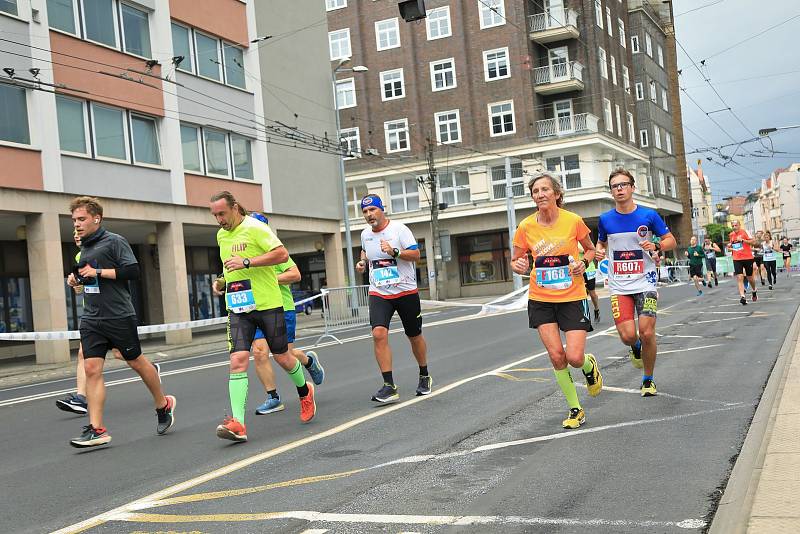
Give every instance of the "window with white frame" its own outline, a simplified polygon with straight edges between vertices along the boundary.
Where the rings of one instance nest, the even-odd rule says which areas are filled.
[[[404,72],[402,68],[380,72],[380,80],[382,91],[381,96],[383,101],[386,101],[405,97],[404,86]]]
[[[173,22],[171,26],[173,46],[175,57],[182,57],[176,68],[182,71],[200,76],[235,87],[246,89],[246,80],[244,64],[244,50],[240,47],[218,39],[193,28]]]
[[[0,84],[0,141],[30,145],[30,133],[27,108],[27,93],[25,88],[4,84]]]
[[[470,194],[469,173],[466,171],[455,171],[453,172],[440,173],[437,175],[438,183],[438,196],[439,202],[443,202],[450,206],[470,203]]]
[[[222,68],[221,55],[219,45],[219,40],[214,37],[195,31],[195,48],[197,56],[197,75],[217,81],[222,81]]]
[[[18,14],[17,0],[0,0],[0,12],[4,12],[13,15],[17,16]]]
[[[671,197],[677,198],[677,191],[676,187],[675,176],[671,174],[668,178],[668,191]]]
[[[337,109],[344,109],[357,106],[354,78],[346,78],[348,79],[336,80],[336,103]]]
[[[644,148],[649,146],[648,135],[648,130],[644,129],[643,129],[639,131],[640,137],[640,145],[643,149]]]
[[[48,19],[48,23],[50,27],[56,29],[75,35],[79,34],[78,28],[80,27],[77,7],[76,0],[47,0],[46,4]]]
[[[203,127],[182,122],[180,127],[184,170],[195,173],[237,179],[253,180],[254,176],[252,156],[252,140],[241,135],[209,127]]]
[[[223,42],[222,43],[224,75],[224,80],[226,84],[244,89],[246,89],[244,63],[244,54],[242,48]]]
[[[610,68],[611,72],[612,82],[615,85],[617,85],[617,80],[616,61],[614,55],[610,56]]]
[[[646,52],[648,56],[653,57],[653,52],[652,41],[651,36],[647,33],[645,33],[645,36]]]
[[[360,207],[361,201],[368,193],[368,189],[366,184],[357,184],[347,188],[348,210],[351,219],[357,219],[363,217],[361,206]]]
[[[350,58],[352,54],[351,49],[350,32],[349,28],[345,28],[339,30],[328,32],[329,42],[330,60],[334,60]]]
[[[575,189],[581,187],[580,162],[578,154],[572,154],[563,156],[551,157],[546,158],[546,166],[548,171],[560,180],[565,189]]]
[[[352,158],[361,156],[361,150],[359,130],[358,126],[353,128],[348,128],[340,130],[340,145],[345,153],[346,154],[345,158],[351,159]]]
[[[433,40],[452,36],[450,16],[450,10],[449,6],[444,6],[438,8],[427,10],[426,22],[427,40]]]
[[[439,91],[453,88],[457,86],[454,58],[450,58],[442,60],[430,62],[431,80],[432,91]]]
[[[601,76],[606,79],[608,79],[608,68],[606,51],[601,47],[598,50],[598,57],[599,59]]]
[[[461,141],[460,124],[460,117],[459,110],[448,111],[435,113],[434,117],[437,130],[437,141],[441,144],[447,144]]]
[[[657,86],[655,82],[651,80],[649,83],[650,93],[650,98],[652,102],[657,104]]]
[[[505,24],[504,0],[477,0],[480,17],[480,28],[483,29]]]
[[[606,28],[608,35],[613,37],[611,9],[607,5],[606,10]]]
[[[490,122],[490,134],[492,137],[515,133],[515,123],[513,101],[493,103],[488,105]]]
[[[87,136],[88,128],[87,119],[87,114],[85,110],[86,103],[84,101],[71,98],[57,94],[55,97],[56,101],[56,105],[60,150],[68,153],[85,154],[89,154],[89,145]]]
[[[485,80],[488,81],[509,78],[510,74],[508,58],[508,47],[485,51],[483,52]]]
[[[177,64],[177,69],[189,73],[194,73],[195,69],[194,55],[194,51],[192,39],[192,32],[191,28],[172,22],[171,27],[174,56],[182,58]]]
[[[631,89],[629,71],[628,67],[623,64],[622,69],[623,85],[625,92],[629,94],[631,93]]]
[[[627,42],[625,30],[625,26],[624,21],[620,18],[618,18],[618,34],[620,46],[623,48],[626,48]]]
[[[603,21],[603,17],[601,0],[594,0],[595,8],[595,17],[596,23],[601,29],[604,26]]]
[[[347,7],[347,0],[326,0],[326,11],[330,11]]]
[[[666,89],[662,87],[661,89],[662,103],[662,107],[665,111],[669,111],[667,94],[667,90]]]
[[[658,173],[659,192],[662,194],[666,194],[667,192],[667,187],[666,178],[665,174],[663,170],[659,170]]]
[[[631,46],[632,53],[639,53],[640,51],[639,37],[638,35],[635,35],[631,36],[631,42],[632,48]]]
[[[133,152],[133,162],[154,165],[161,165],[158,137],[158,129],[156,120],[154,118],[138,114],[130,113],[130,128]]]
[[[663,49],[661,45],[657,45],[657,60],[659,65],[663,68],[665,67],[664,60]]]
[[[608,132],[613,132],[614,129],[613,122],[611,103],[609,99],[603,98],[603,107],[605,127]]]
[[[380,51],[400,47],[400,42],[398,18],[393,18],[375,22],[375,30],[377,50]]]
[[[184,170],[192,172],[203,173],[203,153],[201,131],[200,127],[181,123],[180,127],[181,141]]]
[[[392,213],[415,211],[419,209],[419,194],[417,181],[413,177],[408,179],[398,180],[389,182],[389,190],[391,210]]]
[[[643,100],[644,98],[644,93],[643,84],[639,82],[638,82],[636,83],[635,84],[635,96],[637,100]]]
[[[491,166],[492,194],[492,199],[498,199],[507,198],[507,188],[506,169],[505,165]],[[510,164],[511,178],[511,193],[513,197],[522,197],[526,196],[525,179],[521,162],[515,162]]]
[[[403,151],[409,150],[409,140],[408,119],[399,119],[401,120],[388,121],[384,123],[384,128],[386,148],[387,153]]]
[[[615,115],[616,119],[617,133],[619,137],[622,137],[622,130],[621,113],[621,109],[619,105],[615,103]]]
[[[662,147],[661,138],[661,132],[659,126],[654,124],[653,127],[653,138],[654,146],[659,149],[663,148]]]
[[[634,118],[632,113],[628,112],[626,114],[627,123],[628,141],[635,144],[635,137]]]
[[[667,153],[669,154],[673,154],[672,141],[672,137],[670,133],[669,132],[665,132],[665,148]]]

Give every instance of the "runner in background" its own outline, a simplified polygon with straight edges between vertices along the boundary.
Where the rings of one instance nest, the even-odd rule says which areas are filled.
[[[697,296],[702,296],[703,292],[700,288],[700,282],[704,287],[706,283],[703,276],[702,268],[703,269],[704,256],[702,247],[698,245],[698,241],[696,236],[692,236],[690,239],[690,245],[684,253],[685,257],[689,259],[689,276],[693,281],[697,291]]]
[[[754,266],[754,270],[759,276],[762,286],[765,286],[765,270],[763,264],[763,252],[761,243],[763,236],[763,231],[757,231],[755,235],[756,244],[753,248]]]
[[[600,316],[599,299],[596,290],[597,260],[588,261],[583,277],[587,293],[592,303],[594,311],[594,322],[597,323],[600,321]],[[580,256],[580,260],[584,261],[584,250],[579,243]]]
[[[769,290],[772,290],[774,285],[777,283],[777,254],[775,250],[775,244],[772,239],[771,233],[768,231],[764,233],[764,238],[762,242],[764,266],[766,270]]]
[[[716,271],[717,259],[716,253],[721,253],[719,246],[708,238],[705,238],[703,247],[703,251],[705,258],[707,281],[708,287],[711,287],[712,279],[715,287],[719,285],[718,276]]]
[[[788,237],[784,237],[780,246],[780,249],[782,252],[784,268],[788,278],[790,274],[791,262],[791,256],[792,246],[788,239]]]

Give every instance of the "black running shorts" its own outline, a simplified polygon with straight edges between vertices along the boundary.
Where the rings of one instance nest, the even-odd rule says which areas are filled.
[[[272,354],[282,354],[288,352],[288,339],[283,307],[264,310],[258,310],[246,313],[235,313],[229,312],[228,316],[227,327],[228,344],[230,353],[241,352],[249,352],[254,339],[257,327],[262,331]]]
[[[594,291],[596,287],[596,277],[590,279],[584,271],[583,275],[585,286],[588,292],[589,291]]]
[[[587,301],[585,300],[557,303],[543,302],[531,300],[528,301],[528,309],[529,327],[535,329],[542,325],[554,323],[557,324],[560,330],[565,332],[569,331],[582,330],[589,332],[593,331],[589,314],[589,309]]]
[[[689,273],[690,277],[698,277],[702,278],[703,276],[703,264],[693,265],[689,264]]]
[[[746,260],[733,260],[734,271],[735,275],[739,275],[744,273],[748,277],[753,276],[753,267],[754,259],[748,259]]]
[[[80,333],[82,349],[85,358],[97,357],[105,358],[107,352],[112,349],[117,349],[126,361],[134,360],[140,356],[142,352],[137,330],[137,322],[136,315],[122,318],[108,319],[100,319],[82,318],[80,324]]]
[[[403,325],[405,333],[408,337],[414,337],[419,336],[422,332],[422,322],[420,298],[418,293],[414,293],[395,298],[383,298],[373,295],[369,295],[369,315],[371,328],[380,327],[384,327],[388,329],[392,318],[395,312],[397,312]]]
[[[763,263],[763,255],[754,255],[754,263],[758,266],[760,267]]]

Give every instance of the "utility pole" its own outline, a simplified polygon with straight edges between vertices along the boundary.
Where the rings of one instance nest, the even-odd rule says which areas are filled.
[[[438,194],[437,179],[437,173],[434,162],[433,151],[433,144],[429,135],[426,140],[427,144],[426,154],[428,166],[428,171],[427,184],[430,189],[431,233],[432,239],[430,249],[434,256],[434,288],[435,292],[431,295],[434,300],[446,300],[446,295],[445,284],[441,277],[444,271],[442,263],[442,258],[440,242]]]
[[[506,194],[508,231],[509,239],[510,257],[513,257],[514,246],[513,245],[513,240],[516,227],[515,208],[514,204],[513,185],[511,166],[511,158],[506,155],[505,162]],[[521,275],[513,273],[514,290],[519,290],[523,285]]]

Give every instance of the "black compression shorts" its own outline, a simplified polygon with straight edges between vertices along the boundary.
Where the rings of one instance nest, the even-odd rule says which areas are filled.
[[[422,322],[420,298],[418,293],[415,293],[395,298],[383,298],[373,295],[369,295],[369,310],[370,324],[371,328],[379,327],[384,327],[388,329],[393,315],[397,312],[403,325],[405,333],[408,337],[416,337],[422,333]]]
[[[578,330],[593,331],[589,314],[588,302],[585,300],[558,303],[544,302],[528,300],[528,309],[529,327],[535,329],[544,324],[549,324],[553,323],[557,324],[560,330],[564,332]]]
[[[256,328],[260,329],[263,333],[272,354],[282,354],[288,351],[288,339],[283,307],[264,310],[258,310],[239,314],[230,312],[228,316],[227,329],[229,352],[249,352],[255,336]]]

